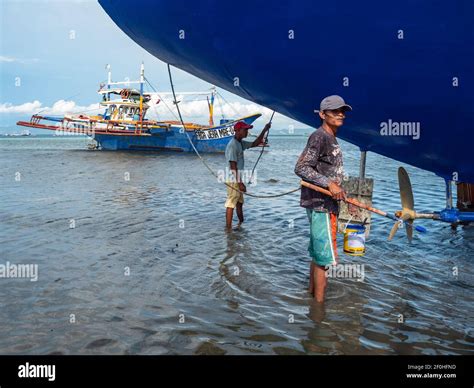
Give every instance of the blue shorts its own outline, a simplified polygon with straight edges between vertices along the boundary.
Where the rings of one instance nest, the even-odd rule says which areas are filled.
[[[308,250],[315,264],[319,266],[337,265],[337,248],[336,244],[337,226],[337,216],[332,213],[317,211],[310,209],[306,209],[308,218],[310,223],[310,240]]]

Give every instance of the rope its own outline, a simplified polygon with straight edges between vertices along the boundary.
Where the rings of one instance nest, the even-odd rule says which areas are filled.
[[[219,99],[222,100],[222,99],[219,94],[220,93],[216,93],[216,99],[218,100],[218,104],[216,105],[218,105],[221,112],[222,119],[225,119],[224,112],[222,106],[223,106],[223,102],[220,102],[219,104]]]
[[[218,179],[218,174],[214,172],[212,168],[208,164],[205,159],[203,159],[199,152],[196,148],[189,135],[185,127],[184,121],[182,117],[176,97],[172,77],[170,64],[167,64],[168,71],[170,83],[175,104],[179,117],[181,123],[183,127],[184,132],[187,136],[188,140],[197,156],[213,176]],[[229,184],[225,182],[223,182],[225,185],[233,190],[245,195],[256,198],[274,198],[284,196],[295,192],[300,190],[300,187],[283,193],[271,195],[257,195],[245,192],[235,188]]]
[[[169,108],[165,101],[154,87],[146,77],[144,77],[145,80],[148,84],[154,91],[158,96],[160,98],[160,102],[164,102],[163,103],[165,106],[176,119],[177,121],[178,119],[178,118],[174,112]]]
[[[262,149],[261,150],[260,154],[252,170],[248,183],[249,185],[252,180],[254,172],[263,154],[265,147],[266,146],[269,133],[269,129],[265,136]],[[275,113],[275,111],[273,111],[272,115],[269,121],[269,124],[273,123],[272,122],[273,117]]]
[[[230,103],[229,104],[223,95],[219,93],[218,93],[222,99],[234,112],[238,117],[239,113]]]

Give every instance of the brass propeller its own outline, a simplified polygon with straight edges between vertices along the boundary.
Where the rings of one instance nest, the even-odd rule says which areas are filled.
[[[404,224],[409,242],[411,242],[413,237],[413,221],[417,218],[417,214],[414,209],[414,201],[411,183],[407,172],[403,167],[399,167],[398,172],[398,177],[400,194],[402,209],[394,214],[401,220],[395,223],[390,232],[388,239],[390,241],[398,230],[398,228]]]

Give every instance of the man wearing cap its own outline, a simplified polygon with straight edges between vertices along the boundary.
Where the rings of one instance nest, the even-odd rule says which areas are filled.
[[[234,126],[235,135],[227,145],[225,153],[226,159],[232,175],[227,182],[227,199],[225,203],[226,211],[226,227],[229,231],[232,227],[233,211],[237,207],[237,214],[239,221],[239,225],[244,221],[243,212],[243,192],[246,192],[246,185],[242,182],[240,173],[244,168],[244,150],[249,148],[258,146],[263,141],[265,134],[271,127],[270,123],[266,124],[259,136],[253,142],[243,141],[248,135],[248,130],[254,127],[242,121],[238,121]]]
[[[340,96],[334,95],[325,98],[321,101],[320,110],[314,110],[322,120],[321,126],[310,135],[306,146],[298,160],[294,172],[305,181],[327,189],[331,192],[332,197],[328,196],[305,187],[301,187],[301,196],[300,205],[306,209],[310,225],[310,241],[308,250],[312,260],[310,267],[310,280],[309,291],[318,302],[323,302],[327,283],[326,270],[329,266],[337,264],[337,249],[336,245],[337,219],[339,212],[339,200],[345,199],[345,193],[341,186],[343,178],[343,162],[341,150],[336,139],[337,130],[343,125],[346,112],[352,110],[351,106],[347,105]]]

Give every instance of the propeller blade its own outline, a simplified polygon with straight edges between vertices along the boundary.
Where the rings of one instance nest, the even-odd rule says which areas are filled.
[[[408,239],[408,240],[411,244],[413,237],[413,221],[411,220],[409,220],[405,222],[405,227]]]
[[[412,220],[409,214],[404,214],[401,219],[405,225],[405,229],[407,234],[408,240],[410,242],[412,241],[413,237],[413,218]]]
[[[398,229],[400,225],[400,223],[398,220],[393,226],[390,232],[388,239],[388,241],[391,241]]]
[[[407,171],[403,167],[399,167],[398,172],[398,177],[399,183],[400,193],[402,208],[406,208],[414,211],[414,201],[411,183]]]

